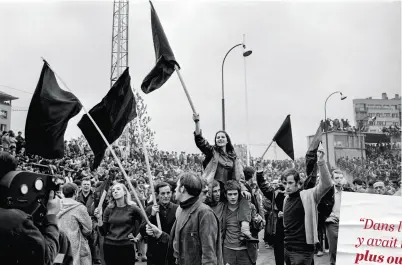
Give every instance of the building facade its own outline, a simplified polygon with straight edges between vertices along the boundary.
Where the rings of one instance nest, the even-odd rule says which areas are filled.
[[[364,99],[353,99],[354,115],[356,127],[361,127],[362,124],[366,129],[365,131],[373,133],[381,133],[384,127],[396,126],[401,127],[401,98],[397,93],[393,99],[388,99],[387,93],[383,93],[381,99],[374,99],[371,97]]]
[[[17,98],[0,91],[0,132],[4,131],[8,131],[11,130],[11,112],[12,100],[15,100],[19,98]]]
[[[365,134],[360,132],[338,131],[328,131],[328,161],[331,167],[334,168],[336,167],[336,163],[338,159],[342,157],[351,159],[352,158],[358,158],[361,160],[366,160],[365,143]],[[326,136],[324,132],[322,135],[322,144],[326,152]],[[314,136],[315,135],[307,136],[307,149],[313,140]]]

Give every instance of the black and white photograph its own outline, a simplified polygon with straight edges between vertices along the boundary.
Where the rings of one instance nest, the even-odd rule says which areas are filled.
[[[0,264],[11,265],[345,265],[336,263],[342,193],[367,193],[371,196],[401,196],[401,1],[279,1],[215,0],[208,1],[162,0],[85,0],[0,1],[0,222]]]

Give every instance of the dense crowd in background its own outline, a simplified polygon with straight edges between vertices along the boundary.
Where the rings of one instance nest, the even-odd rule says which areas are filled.
[[[65,142],[65,155],[62,159],[54,160],[44,159],[38,156],[26,154],[24,147],[24,139],[20,131],[16,137],[13,131],[3,132],[1,139],[1,151],[7,151],[18,159],[19,170],[23,170],[54,175],[58,176],[61,184],[72,182],[81,188],[82,180],[90,180],[93,192],[100,187],[106,177],[111,177],[115,181],[127,184],[118,166],[108,149],[101,164],[95,171],[91,170],[94,156],[84,137]],[[401,187],[401,155],[395,144],[366,144],[366,152],[367,158],[363,161],[359,158],[338,158],[336,167],[345,173],[345,178],[350,183],[344,183],[345,189],[357,192],[377,193],[374,188],[380,182],[384,182],[384,194],[394,194]],[[183,172],[191,171],[201,176],[204,154],[192,154],[155,150],[150,150],[149,156],[151,175],[155,184],[162,182],[170,183],[173,191],[179,175]],[[144,154],[139,147],[133,147],[129,153],[126,146],[113,146],[114,151],[119,158],[144,207],[152,204],[152,199]],[[294,160],[262,160],[251,158],[250,163],[254,168],[259,161],[264,169],[264,178],[270,186],[275,187],[281,183],[281,175],[285,169],[292,168],[299,172],[302,182],[308,178],[305,173],[306,165],[305,157]],[[271,200],[265,197],[254,179],[254,183],[251,187],[260,204],[260,214],[264,219],[265,228],[264,239],[267,248],[272,248],[272,237],[269,231],[269,213],[273,211]],[[136,237],[137,247],[137,260],[146,261],[146,238]],[[315,253],[322,254],[322,247]],[[109,191],[108,198],[111,196]]]
[[[90,170],[93,159],[93,154],[84,137],[80,137],[69,141],[65,141],[65,157],[57,160],[51,160],[43,159],[38,156],[26,154],[24,148],[24,139],[20,131],[17,136],[13,131],[4,131],[1,140],[1,148],[9,152],[18,158],[20,169],[29,171],[38,172],[48,171],[48,166],[52,165],[53,173],[65,177],[69,177],[74,181],[78,181],[85,177],[90,177],[93,182],[102,181],[110,171],[115,172],[118,179],[123,177],[110,151],[106,151],[105,157],[100,167],[95,171]],[[343,171],[349,181],[359,179],[368,184],[379,180],[384,181],[389,188],[399,182],[401,178],[401,155],[399,145],[395,143],[376,144],[366,144],[366,159],[343,157],[336,160],[337,168]],[[151,150],[149,156],[151,175],[155,181],[176,181],[178,175],[185,171],[191,171],[201,175],[204,155],[200,154],[190,154],[183,152]],[[121,161],[127,174],[141,184],[140,188],[145,191],[149,183],[144,155],[140,148],[132,147],[131,152],[127,152],[127,146],[113,146],[114,151]],[[305,158],[299,158],[294,161],[288,160],[263,160],[262,164],[266,172],[272,180],[279,179],[281,172],[288,168],[294,168],[304,176],[305,168]],[[254,167],[258,158],[251,158],[250,165]]]
[[[366,144],[366,159],[342,157],[337,160],[337,166],[348,175],[353,177],[352,180],[358,179],[364,182],[365,184],[370,186],[377,181],[383,181],[390,192],[394,192],[396,188],[400,186],[401,174],[401,156],[400,149],[397,148],[397,144],[392,144],[388,143],[386,144]]]

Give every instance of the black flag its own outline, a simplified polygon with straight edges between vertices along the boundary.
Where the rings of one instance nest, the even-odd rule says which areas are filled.
[[[49,67],[45,60],[38,84],[32,98],[29,108],[25,126],[26,146],[27,153],[41,156],[48,159],[52,159],[63,158],[64,154],[64,136],[69,120],[79,113],[82,107],[78,99],[75,95],[60,88],[53,72]]]
[[[306,172],[307,176],[315,172],[317,160],[317,152],[319,145],[322,141],[322,129],[321,125],[320,125],[317,130],[313,139],[306,154]]]
[[[293,160],[294,160],[294,153],[293,144],[292,131],[291,124],[290,115],[288,115],[276,134],[273,139],[282,150]]]
[[[128,67],[115,83],[101,102],[91,109],[89,113],[104,135],[109,143],[111,144],[120,137],[126,125],[137,116],[136,111],[136,102],[130,84],[130,77]],[[100,165],[107,147],[106,144],[86,113],[79,122],[78,125],[88,142],[94,154],[94,162],[92,166],[92,171]]]
[[[152,2],[150,2],[151,8],[151,20],[153,39],[156,61],[156,65],[151,71],[145,78],[142,83],[141,86],[142,91],[147,94],[159,88],[168,80],[175,70],[175,64],[180,68],[179,64],[177,63],[174,55],[159,19],[157,14],[153,6]]]

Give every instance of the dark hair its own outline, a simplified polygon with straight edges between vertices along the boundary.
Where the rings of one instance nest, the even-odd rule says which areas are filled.
[[[300,183],[300,177],[298,172],[294,169],[288,169],[283,172],[283,176],[287,179],[288,176],[293,176],[296,183]]]
[[[129,181],[131,182],[131,183],[134,188],[137,188],[138,186],[138,184],[136,180],[133,179]]]
[[[74,195],[78,190],[78,186],[74,183],[67,183],[63,185],[62,190],[63,193],[65,198],[72,198]]]
[[[81,180],[77,180],[79,179],[73,181],[73,184],[74,182],[77,186],[81,186],[81,182],[82,184]]]
[[[188,172],[186,172],[181,174],[179,179],[180,183],[180,186],[183,186],[186,190],[189,195],[195,196],[199,196],[203,188],[202,182],[201,180],[196,174]]]
[[[81,181],[81,183],[85,181],[87,181],[91,182],[91,180],[89,177],[84,177]],[[92,184],[93,183],[91,183],[91,184]]]
[[[353,184],[356,185],[357,184],[358,185],[362,185],[363,184],[362,180],[358,179],[354,179],[356,180],[353,180]]]
[[[166,180],[166,184],[167,183],[171,186],[172,190],[172,192],[174,192],[177,186],[177,182],[173,180]]]
[[[250,180],[253,176],[255,172],[255,169],[252,167],[245,167],[243,171],[245,178],[246,181]]]
[[[286,181],[287,181],[287,177],[283,174],[281,174],[280,179],[281,182]]]
[[[15,157],[14,157],[7,152],[2,152],[4,151],[0,152],[0,180],[5,175],[11,171],[12,171],[16,170],[18,163]]]
[[[239,192],[239,196],[241,192],[241,187],[239,182],[235,180],[230,180],[226,182],[225,187],[225,193],[227,193],[227,191],[232,190],[237,190]]]
[[[215,148],[217,148],[216,138],[219,133],[224,133],[227,139],[226,150],[229,155],[236,157],[236,154],[230,138],[228,134],[225,131],[221,130],[219,131],[215,134],[214,142],[215,144]]]
[[[156,184],[155,187],[155,193],[158,194],[159,194],[159,192],[160,188],[167,187],[169,187],[171,190],[172,192],[172,188],[171,185],[165,182],[160,182]]]
[[[215,186],[220,186],[220,183],[216,180],[214,179],[212,184],[212,188],[217,187]]]

